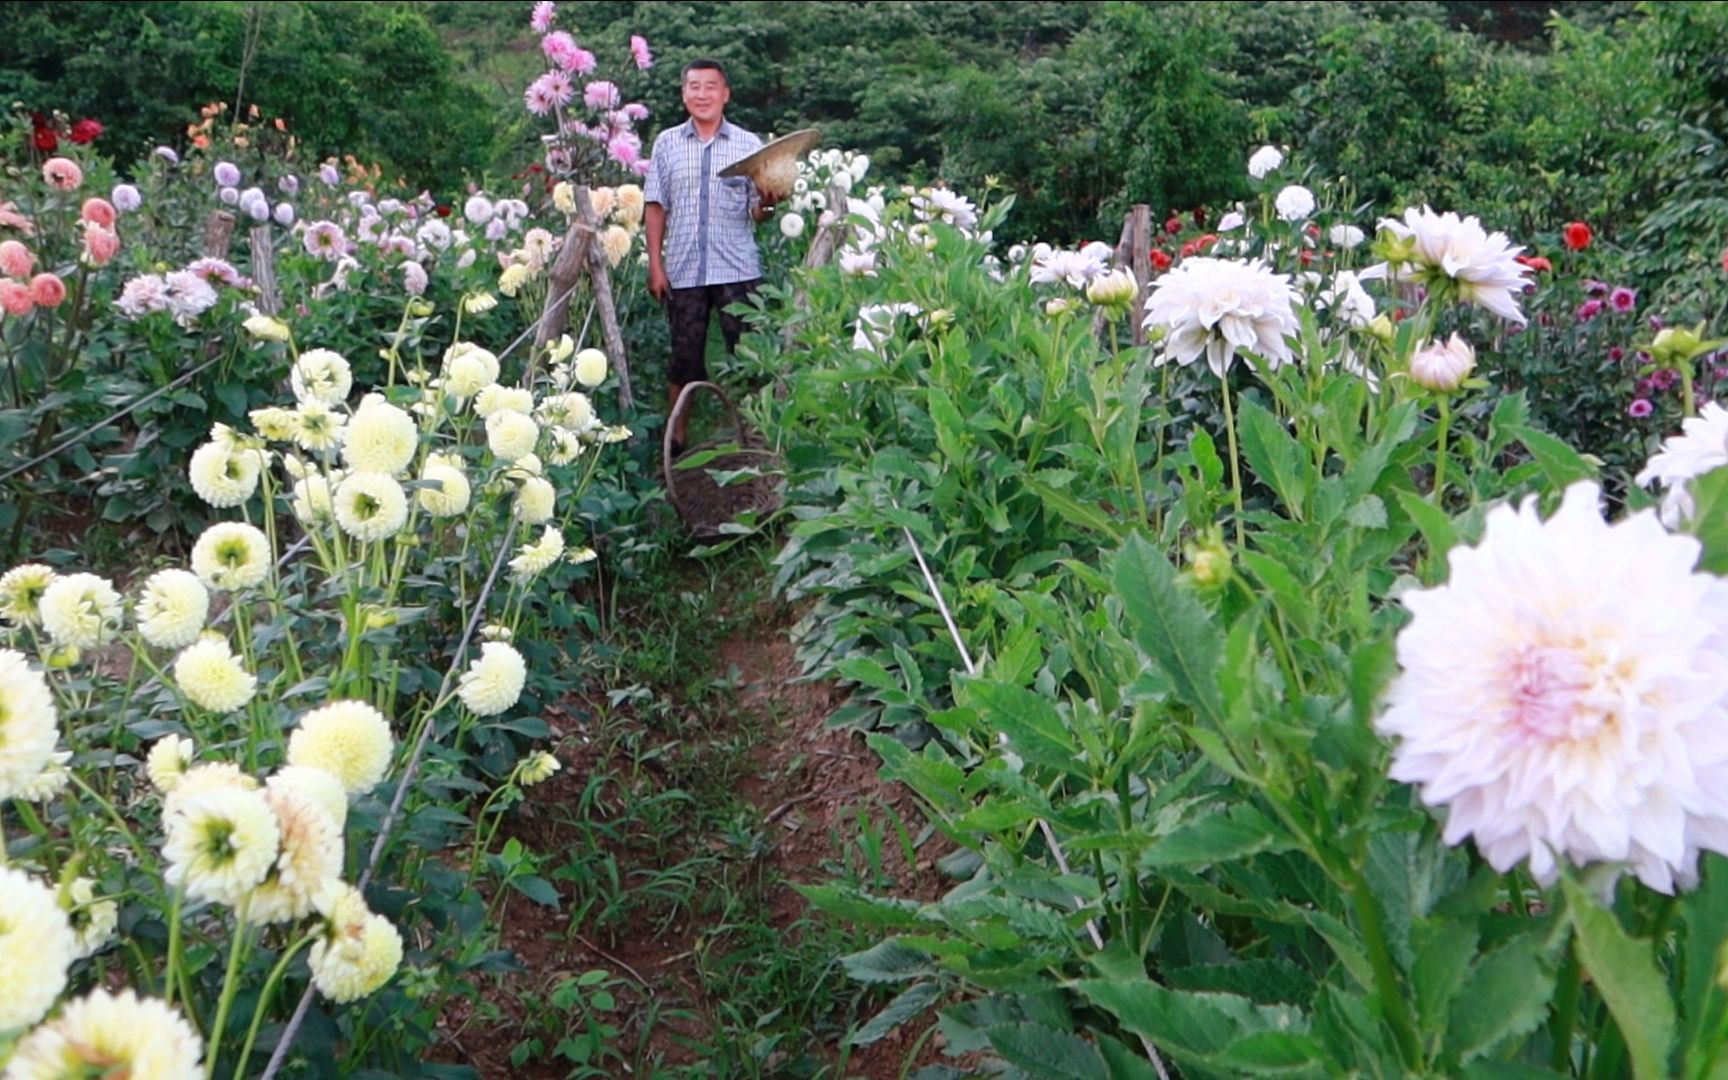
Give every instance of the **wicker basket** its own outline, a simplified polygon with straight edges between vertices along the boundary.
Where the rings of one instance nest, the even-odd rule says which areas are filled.
[[[755,511],[758,517],[778,511],[782,504],[778,474],[782,467],[781,459],[769,449],[761,435],[746,427],[730,399],[719,386],[709,382],[686,383],[667,421],[663,443],[663,471],[667,495],[683,521],[702,539],[714,540],[725,535],[720,528],[747,511]],[[707,390],[718,396],[730,415],[735,436],[717,437],[687,448],[684,456],[724,446],[736,447],[695,468],[677,469],[671,439],[680,418],[688,412],[698,390]],[[754,467],[764,474],[722,486],[710,475],[710,471],[733,471]]]

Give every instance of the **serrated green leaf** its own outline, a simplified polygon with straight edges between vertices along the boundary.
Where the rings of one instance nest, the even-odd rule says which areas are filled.
[[[1243,456],[1248,460],[1256,475],[1276,491],[1291,515],[1302,521],[1307,495],[1306,476],[1302,449],[1276,416],[1252,400],[1244,399],[1238,411],[1238,435]]]
[[[1079,1036],[1030,1023],[1018,1023],[991,1028],[987,1033],[990,1044],[1008,1063],[1026,1071],[1030,1076],[1055,1080],[1110,1080],[1110,1074],[1097,1048]]]
[[[1430,560],[1437,566],[1443,567],[1446,553],[1457,543],[1457,534],[1451,520],[1442,509],[1416,493],[1400,491],[1398,495],[1399,504],[1416,525],[1427,543]]]
[[[1174,569],[1164,555],[1139,536],[1132,536],[1116,557],[1114,586],[1134,627],[1136,643],[1154,661],[1161,666],[1181,700],[1215,726],[1222,726],[1224,717],[1221,693],[1217,683],[1217,670],[1223,647],[1221,635],[1197,600],[1180,589]]]
[[[1463,1064],[1486,1055],[1510,1039],[1522,1037],[1535,1030],[1546,1018],[1556,979],[1548,956],[1550,949],[1539,935],[1532,934],[1516,939],[1480,960],[1469,974],[1452,1007],[1447,1047]]]
[[[1527,426],[1517,426],[1506,429],[1527,448],[1554,490],[1561,491],[1576,481],[1593,478],[1596,474],[1595,468],[1565,442],[1549,434]]]
[[[1424,1031],[1431,1035],[1443,1030],[1477,952],[1479,935],[1474,925],[1465,922],[1449,921],[1433,927],[1424,927],[1414,934],[1415,959],[1411,972],[1410,980],[1415,992],[1418,1020]]]
[[[1625,1041],[1636,1080],[1652,1080],[1669,1075],[1668,1056],[1674,1041],[1676,1017],[1668,985],[1655,963],[1650,942],[1628,937],[1612,914],[1599,907],[1575,882],[1563,880],[1569,916],[1576,931],[1576,945],[1580,962],[1607,1005]]]
[[[904,991],[862,1028],[847,1038],[847,1043],[852,1046],[866,1046],[881,1040],[903,1024],[922,1014],[941,997],[941,987],[935,983],[918,983]]]
[[[1220,813],[1180,826],[1145,850],[1142,861],[1149,867],[1189,867],[1213,865],[1234,861],[1269,850],[1284,842],[1283,834],[1271,821],[1245,807],[1238,807],[1230,817]]]
[[[1205,430],[1197,427],[1192,434],[1190,442],[1190,452],[1200,473],[1201,478],[1208,487],[1217,487],[1222,484],[1225,473],[1225,469],[1212,438]]]
[[[1123,1027],[1180,1057],[1203,1063],[1225,1053],[1245,1039],[1263,1033],[1306,1034],[1308,1024],[1300,1010],[1285,1006],[1263,1006],[1233,995],[1171,991],[1147,980],[1126,981],[1082,980],[1077,987],[1088,1000],[1117,1017]]]
[[[987,680],[977,680],[965,684],[967,702],[977,708],[982,725],[1007,736],[1009,749],[1027,761],[1060,771],[1086,775],[1073,734],[1049,700],[1024,688]]]
[[[904,982],[932,975],[932,965],[928,955],[903,943],[900,939],[890,938],[863,952],[843,957],[841,962],[848,975],[857,981],[874,984]]]
[[[1351,509],[1346,519],[1350,524],[1363,529],[1377,530],[1386,528],[1390,522],[1384,502],[1378,496],[1370,495],[1364,498]]]

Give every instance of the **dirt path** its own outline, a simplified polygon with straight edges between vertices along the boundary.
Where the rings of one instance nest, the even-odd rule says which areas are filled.
[[[877,778],[878,761],[860,737],[825,726],[844,695],[833,685],[798,681],[798,666],[786,633],[791,614],[766,601],[732,622],[741,628],[711,649],[720,673],[735,672],[729,709],[697,718],[674,755],[651,761],[644,775],[676,784],[686,764],[702,770],[709,750],[722,746],[730,775],[707,797],[723,801],[752,827],[749,850],[702,828],[702,807],[691,807],[688,832],[668,854],[665,837],[632,835],[627,824],[606,848],[624,877],[658,871],[674,858],[695,862],[716,856],[714,890],[737,890],[764,955],[784,947],[789,958],[804,952],[802,972],[789,959],[785,997],[809,997],[819,982],[824,993],[850,998],[858,1014],[829,1017],[829,1033],[807,1033],[806,1045],[760,1054],[745,1067],[718,1065],[709,1055],[717,1041],[735,1037],[740,1019],[711,974],[732,962],[727,951],[740,941],[692,907],[665,919],[640,918],[607,933],[571,920],[573,890],[553,879],[565,902],[558,912],[512,895],[506,903],[504,942],[524,966],[489,989],[481,1002],[457,1002],[439,1025],[456,1037],[445,1060],[470,1064],[486,1077],[559,1077],[575,1075],[569,1053],[553,1061],[555,1028],[548,1029],[547,1001],[560,984],[598,970],[616,977],[615,1046],[657,1074],[793,1076],[840,1063],[843,1031],[871,1015],[887,997],[860,998],[825,948],[847,951],[870,944],[823,923],[792,886],[833,881],[837,875],[904,896],[931,900],[950,887],[933,865],[945,850],[936,836],[917,848],[908,867],[896,819],[915,840],[924,826],[911,792]],[[504,830],[553,859],[585,842],[570,810],[594,801],[590,780],[610,750],[588,730],[600,701],[574,694],[547,717],[564,739],[564,770],[540,788]],[[920,1032],[907,1030],[847,1055],[843,1071],[824,1076],[897,1077]],[[875,842],[860,842],[868,822]],[[579,1075],[628,1075],[604,1069]],[[919,1063],[936,1060],[927,1048]]]

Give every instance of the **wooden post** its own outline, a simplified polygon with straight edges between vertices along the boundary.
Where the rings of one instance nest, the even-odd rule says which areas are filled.
[[[1136,297],[1130,320],[1134,346],[1141,347],[1147,344],[1147,332],[1143,325],[1144,306],[1148,296],[1150,281],[1150,257],[1152,237],[1152,222],[1150,205],[1136,204],[1131,209],[1126,230],[1128,242],[1128,264],[1136,282]]]
[[[635,412],[635,404],[627,357],[610,282],[609,270],[603,246],[599,241],[599,223],[593,211],[588,186],[574,184],[574,197],[578,220],[570,229],[551,273],[547,298],[534,345],[541,347],[565,332],[568,326],[568,293],[585,276],[589,279],[600,315],[604,343],[609,363],[619,376],[619,405],[627,415]]]
[[[1118,242],[1113,250],[1113,265],[1118,268],[1127,267],[1133,269],[1133,215],[1131,211],[1124,219],[1123,227]],[[1111,340],[1108,321],[1102,307],[1094,311],[1093,328],[1093,336],[1108,347]],[[1139,337],[1143,335],[1143,331],[1136,330],[1135,346],[1141,344]]]
[[[827,224],[818,226],[803,263],[807,269],[828,265],[850,238],[850,229],[848,207],[849,194],[841,185],[835,183],[830,185],[826,193],[827,206],[824,212],[832,216]]]
[[[265,223],[253,227],[249,233],[252,277],[260,292],[258,307],[262,313],[274,316],[280,312],[280,303],[275,268],[271,225]]]
[[[215,210],[207,221],[203,247],[204,256],[210,258],[226,259],[231,245],[236,219],[234,215],[224,210]]]
[[[574,191],[579,219],[592,236],[587,251],[589,277],[599,315],[605,348],[610,364],[619,375],[619,405],[627,416],[635,413],[632,382],[622,333],[610,280],[610,268],[604,246],[600,241],[601,224],[593,211],[588,188],[579,184]]]
[[[569,298],[572,289],[580,279],[587,264],[587,248],[594,238],[593,229],[579,221],[568,230],[558,256],[550,272],[547,296],[536,334],[534,345],[537,350],[564,333],[567,329]]]

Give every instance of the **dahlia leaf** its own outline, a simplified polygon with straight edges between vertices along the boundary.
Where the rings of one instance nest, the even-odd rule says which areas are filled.
[[[1511,428],[1511,432],[1530,452],[1555,491],[1562,491],[1575,482],[1595,478],[1596,469],[1562,440],[1531,427],[1524,426]]]
[[[1258,477],[1275,489],[1294,518],[1302,521],[1308,492],[1301,448],[1276,416],[1251,400],[1242,400],[1239,428],[1243,453]]]
[[[1681,903],[1685,930],[1682,955],[1686,957],[1683,1008],[1686,1024],[1682,1045],[1693,1046],[1705,1030],[1716,988],[1717,967],[1711,958],[1718,957],[1724,941],[1728,941],[1728,861],[1717,855],[1704,855],[1702,862],[1702,877],[1699,887],[1689,893]],[[1687,1075],[1697,1075],[1697,1070],[1691,1066],[1699,1063],[1688,1061]]]
[[[1077,743],[1062,717],[1047,699],[1030,691],[1006,684],[980,680],[967,685],[968,702],[978,708],[983,726],[1008,736],[1007,748],[1029,762],[1069,773],[1086,774]]]
[[[1582,965],[1601,994],[1623,1036],[1636,1080],[1651,1080],[1669,1075],[1668,1056],[1674,1041],[1676,1018],[1669,987],[1654,962],[1650,941],[1629,938],[1613,915],[1601,908],[1572,880],[1562,882]]]
[[[1718,574],[1728,574],[1728,467],[1720,467],[1689,480],[1688,489],[1694,504],[1692,519],[1694,533],[1705,546],[1699,569]]]
[[[924,1012],[941,997],[942,989],[937,983],[920,983],[912,986],[897,997],[866,1025],[848,1038],[847,1044],[854,1047],[866,1046],[881,1040],[903,1024]]]
[[[1165,556],[1139,536],[1133,536],[1117,556],[1114,579],[1116,590],[1136,631],[1135,639],[1142,650],[1163,669],[1181,700],[1214,725],[1223,727],[1224,711],[1216,675],[1223,646],[1219,632],[1198,602],[1179,588],[1175,571]]]
[[[1029,1023],[1003,1025],[990,1029],[987,1033],[991,1045],[1008,1063],[1026,1071],[1030,1075],[1066,1080],[1109,1080],[1110,1074],[1096,1047],[1080,1036]]]
[[[1480,960],[1470,974],[1453,1003],[1447,1047],[1465,1063],[1488,1054],[1508,1040],[1525,1036],[1536,1030],[1547,1017],[1556,979],[1552,965],[1545,954],[1551,951],[1543,934],[1532,934],[1516,939]]]
[[[1097,1006],[1115,1015],[1126,1029],[1150,1041],[1180,1060],[1197,1065],[1225,1068],[1227,1075],[1258,1075],[1295,1069],[1321,1061],[1323,1051],[1307,1036],[1308,1018],[1298,1009],[1287,1006],[1264,1006],[1232,994],[1175,992],[1147,980],[1081,980],[1079,990]]]

